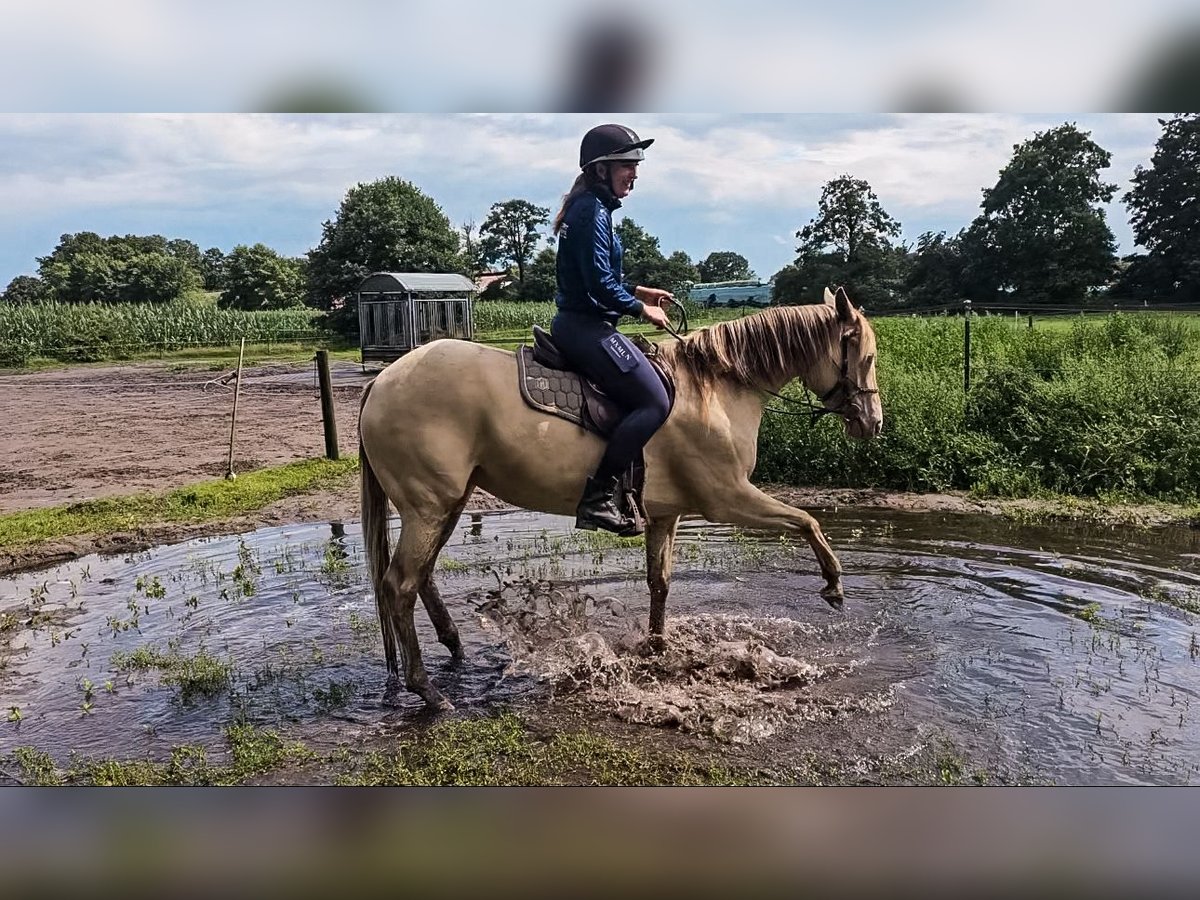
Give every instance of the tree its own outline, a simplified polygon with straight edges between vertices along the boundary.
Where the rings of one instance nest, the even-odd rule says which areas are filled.
[[[538,229],[549,222],[549,210],[520,199],[513,199],[493,204],[488,215],[480,227],[480,254],[486,264],[493,265],[502,262],[516,267],[519,285],[524,285],[526,266],[534,254],[541,235]]]
[[[271,248],[261,243],[251,246],[237,245],[227,257],[226,286],[219,300],[220,307],[248,310],[279,309],[303,305],[305,290],[303,265],[301,261],[283,257]]]
[[[537,253],[527,271],[525,280],[520,286],[519,299],[533,301],[553,301],[557,290],[557,258],[555,250],[551,247],[545,247]]]
[[[748,280],[756,277],[754,273],[749,266],[748,260],[740,254],[730,251],[713,251],[696,265],[700,282],[715,282],[737,280]]]
[[[925,232],[918,239],[904,286],[907,303],[916,307],[941,306],[958,303],[966,297],[967,265],[960,237],[948,237],[944,231],[939,233]]]
[[[840,256],[831,252],[821,253],[811,253],[794,263],[783,268],[772,277],[771,303],[777,305],[795,305],[824,302],[823,293],[825,288],[844,283],[841,275],[845,265]]]
[[[218,247],[213,247],[206,250],[202,255],[200,271],[202,276],[203,286],[206,290],[223,290],[226,285],[226,278],[227,260],[225,255]]]
[[[487,268],[482,256],[477,224],[472,220],[468,220],[460,226],[462,237],[461,253],[465,266],[472,277]]]
[[[818,215],[796,233],[801,243],[797,250],[798,255],[823,252],[832,248],[847,266],[861,261],[868,252],[889,245],[888,238],[899,236],[900,226],[883,208],[867,181],[844,175],[825,183],[819,202]]]
[[[357,313],[353,301],[355,289],[366,275],[379,271],[467,272],[459,250],[459,237],[441,209],[433,200],[409,182],[392,176],[368,183],[360,183],[348,191],[334,219],[323,223],[321,241],[308,255],[308,289],[311,303],[328,312],[324,325],[345,334],[357,332]]]
[[[666,259],[660,272],[655,273],[657,277],[650,282],[650,286],[659,287],[678,295],[684,293],[689,286],[702,280],[697,267],[685,251],[673,251]]]
[[[1108,283],[1115,270],[1115,241],[1099,205],[1111,200],[1117,186],[1102,181],[1098,172],[1110,164],[1111,155],[1069,122],[1014,146],[1013,158],[1000,173],[996,186],[983,190],[982,212],[961,237],[969,269],[984,293],[1013,292],[1028,302],[1082,299],[1090,288]]]
[[[777,289],[781,302],[798,302],[785,299],[799,291],[804,302],[820,302],[825,286],[843,284],[855,301],[874,308],[898,305],[902,298],[901,287],[906,267],[907,251],[889,241],[900,234],[900,225],[883,208],[867,181],[844,175],[827,182],[823,187],[816,217],[796,233],[801,243],[797,248],[796,272],[785,279],[786,289]]]
[[[684,251],[675,251],[665,258],[660,248],[660,240],[630,218],[625,217],[615,227],[623,248],[623,267],[625,281],[630,284],[657,287],[676,293],[684,291],[689,284],[700,280],[696,267]]]
[[[199,278],[203,279],[204,269],[203,258],[199,246],[190,240],[181,239],[166,240],[165,252],[172,257],[181,261],[194,271]]]
[[[200,253],[194,243],[183,240],[168,240],[160,235],[143,236],[132,235],[101,237],[92,231],[64,235],[50,255],[38,258],[39,273],[54,298],[62,301],[141,302],[167,302],[200,285],[200,271],[195,265]]]
[[[1180,300],[1200,301],[1200,113],[1182,113],[1169,120],[1159,120],[1163,130],[1156,144],[1150,167],[1136,166],[1133,178],[1134,187],[1124,195],[1136,241],[1148,251],[1147,256],[1135,258],[1126,274],[1128,281],[1152,292],[1163,293]]]
[[[666,261],[660,249],[660,240],[630,218],[624,216],[614,229],[619,237],[623,252],[622,266],[624,280],[631,285],[657,286],[658,275],[665,266]]]
[[[19,275],[12,279],[0,297],[0,302],[13,305],[22,305],[40,302],[49,298],[50,293],[48,287],[43,280],[35,276]]]
[[[200,278],[197,272],[184,260],[166,253],[153,252],[137,254],[115,265],[118,281],[114,299],[137,303],[158,303],[172,301],[199,287]]]

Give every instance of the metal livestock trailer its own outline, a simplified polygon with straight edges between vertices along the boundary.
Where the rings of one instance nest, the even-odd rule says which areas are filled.
[[[415,348],[438,338],[450,337],[471,340],[474,334],[472,303],[478,287],[464,275],[444,273],[405,273],[377,272],[366,277],[357,288],[361,359],[364,368],[368,362],[389,363]]]

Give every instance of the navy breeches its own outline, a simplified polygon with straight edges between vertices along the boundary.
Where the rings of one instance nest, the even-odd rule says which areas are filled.
[[[619,476],[637,456],[639,452],[665,421],[670,410],[668,395],[658,375],[644,355],[610,323],[590,315],[559,311],[552,323],[551,330],[556,346],[575,369],[591,380],[622,408],[625,415],[611,436],[605,453],[595,474],[598,479]]]

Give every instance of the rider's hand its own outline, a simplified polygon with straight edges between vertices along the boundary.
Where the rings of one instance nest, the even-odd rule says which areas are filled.
[[[636,286],[634,290],[635,297],[648,307],[665,307],[674,299],[673,294],[668,291],[660,289],[642,286]]]
[[[642,313],[642,318],[658,327],[660,329],[666,328],[669,324],[669,320],[667,314],[660,308],[656,306],[644,305]]]

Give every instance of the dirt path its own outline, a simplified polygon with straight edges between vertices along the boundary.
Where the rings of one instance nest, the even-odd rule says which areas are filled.
[[[233,394],[231,387],[204,383],[225,373],[196,368],[183,369],[157,363],[96,368],[74,368],[0,377],[0,419],[8,425],[0,433],[0,513],[147,490],[164,490],[225,474]],[[246,369],[239,405],[234,468],[243,471],[325,455],[320,406],[311,366],[271,366]],[[357,446],[357,416],[360,391],[368,379],[354,363],[334,363],[335,402],[341,448],[347,453]]]

